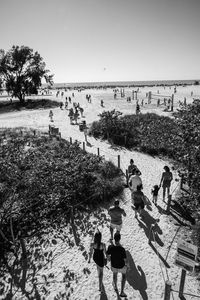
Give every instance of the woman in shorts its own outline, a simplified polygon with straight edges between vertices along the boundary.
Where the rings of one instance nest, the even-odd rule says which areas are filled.
[[[93,259],[96,264],[99,281],[99,291],[102,291],[103,272],[103,268],[105,264],[106,259],[106,248],[105,244],[101,242],[102,236],[101,232],[99,230],[95,233],[94,237],[94,241],[95,242],[91,243],[90,247],[89,262],[88,260],[89,264],[92,256],[93,254]]]
[[[135,209],[135,215],[136,219],[137,217],[138,212],[140,214],[138,215],[142,217],[142,213],[144,208],[144,205],[145,197],[142,191],[141,192],[142,188],[142,185],[141,184],[137,186],[137,190],[132,193],[132,198]]]
[[[171,182],[173,179],[173,177],[172,172],[171,172],[169,167],[168,166],[164,166],[164,173],[163,171],[160,184],[160,188],[162,184],[163,190],[163,201],[165,200],[166,190],[167,192],[167,196],[169,196],[170,190]]]

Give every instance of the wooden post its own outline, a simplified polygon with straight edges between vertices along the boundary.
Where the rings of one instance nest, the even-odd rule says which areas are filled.
[[[182,173],[181,178],[180,185],[180,189],[182,189],[183,188],[183,184],[184,176]]]
[[[74,219],[73,206],[71,206],[70,215],[71,219],[71,223],[74,224]]]
[[[166,281],[165,285],[164,300],[170,300],[170,296],[172,283],[170,281]]]
[[[171,101],[171,111],[173,111],[174,103],[174,94],[172,94]]]
[[[129,175],[128,177],[128,170],[126,168],[126,182],[128,188]]]
[[[22,251],[22,257],[21,261],[22,269],[22,276],[21,283],[22,291],[24,292],[25,290],[27,278],[27,273],[28,265],[27,258],[27,254],[25,242],[23,238],[20,238],[20,242]]]
[[[125,145],[126,147],[127,139],[127,135],[125,135],[124,138]]]
[[[118,155],[118,168],[120,168],[120,155]]]
[[[132,98],[134,101],[134,91],[132,91]]]
[[[179,298],[182,298],[184,289],[185,280],[186,274],[186,270],[182,269],[181,276],[181,278],[179,290]]]
[[[85,151],[85,142],[83,142],[83,151]]]
[[[152,103],[151,102],[151,99],[152,95],[151,90],[148,94],[148,104]]]
[[[97,155],[100,156],[100,151],[98,147],[97,150]]]
[[[167,207],[166,211],[169,215],[170,212],[170,209],[172,196],[170,194],[168,197]]]
[[[70,144],[72,144],[72,138],[70,136]]]

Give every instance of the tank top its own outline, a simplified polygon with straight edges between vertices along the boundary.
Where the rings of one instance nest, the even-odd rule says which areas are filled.
[[[98,249],[93,247],[94,250],[93,257],[94,262],[100,267],[103,267],[104,265],[104,254],[103,250],[104,251],[102,247],[102,249]]]

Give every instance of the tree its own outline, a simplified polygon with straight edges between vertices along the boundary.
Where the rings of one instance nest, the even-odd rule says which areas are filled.
[[[37,89],[41,86],[42,82],[41,82],[43,77],[47,83],[52,84],[53,82],[53,75],[49,75],[49,70],[45,69],[46,65],[42,58],[38,52],[34,52],[31,48],[24,46],[14,46],[6,52],[1,49],[0,52],[0,81],[5,85],[7,92],[11,94],[12,97],[17,97],[23,105],[25,100],[25,96],[31,94],[37,94]]]

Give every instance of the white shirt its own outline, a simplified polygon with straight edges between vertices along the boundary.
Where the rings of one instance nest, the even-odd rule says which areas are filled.
[[[129,186],[132,191],[133,192],[137,190],[137,186],[142,184],[142,181],[139,175],[132,175],[129,180]]]

